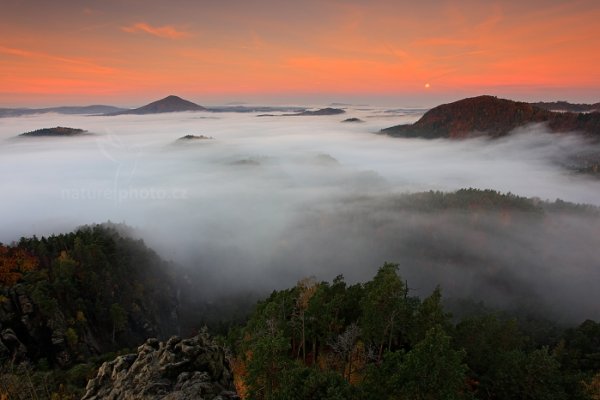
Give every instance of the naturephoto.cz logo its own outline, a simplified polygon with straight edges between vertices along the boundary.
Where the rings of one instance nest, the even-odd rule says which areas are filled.
[[[99,185],[65,188],[60,191],[62,200],[79,201],[110,201],[117,203],[128,201],[151,201],[174,200],[185,200],[189,196],[187,188],[159,187],[152,186],[148,187],[135,185],[135,178],[137,174],[138,165],[143,153],[142,148],[128,143],[115,134],[110,133],[100,136],[96,139],[97,148],[101,155],[113,165],[106,184]]]
[[[183,188],[160,189],[158,188],[138,188],[128,187],[130,188],[108,189],[84,188],[76,188],[62,189],[61,194],[62,200],[102,200],[120,202],[134,200],[140,200],[144,201],[151,200],[184,200],[188,198],[188,190]]]

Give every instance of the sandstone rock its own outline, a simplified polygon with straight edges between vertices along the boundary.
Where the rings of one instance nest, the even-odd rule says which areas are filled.
[[[196,336],[185,340],[175,336],[164,342],[159,342],[156,338],[149,339],[137,349],[137,353],[121,356],[110,362],[104,363],[99,369],[96,377],[88,382],[83,400],[97,400],[101,399],[114,400],[124,399],[175,400],[199,400],[208,399],[215,400],[240,399],[234,391],[233,380],[223,349],[210,339],[205,331]]]
[[[27,295],[23,294],[19,294],[18,297],[18,302],[21,309],[21,313],[27,315],[33,313],[34,309],[33,304]]]

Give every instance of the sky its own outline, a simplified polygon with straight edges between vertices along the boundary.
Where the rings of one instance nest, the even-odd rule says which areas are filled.
[[[173,93],[201,104],[223,104],[229,102],[277,103],[330,102],[381,102],[403,106],[430,106],[472,95],[491,94],[521,100],[567,100],[575,102],[598,102],[600,86],[600,3],[596,0],[465,1],[331,0],[278,1],[274,0],[171,0],[1,0],[0,25],[0,107],[37,106],[104,103],[125,106],[138,106]]]

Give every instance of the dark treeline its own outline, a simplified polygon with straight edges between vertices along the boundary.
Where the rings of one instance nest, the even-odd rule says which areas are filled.
[[[267,299],[259,303],[245,326],[231,331],[228,339],[235,355],[233,364],[239,392],[249,399],[362,399],[585,399],[598,398],[600,379],[600,323],[588,320],[573,328],[563,329],[544,320],[519,321],[504,314],[479,311],[457,321],[443,308],[441,288],[436,288],[428,297],[421,299],[411,295],[409,287],[399,274],[397,265],[386,263],[371,281],[348,286],[340,275],[331,283],[305,279],[290,289],[273,292]]]

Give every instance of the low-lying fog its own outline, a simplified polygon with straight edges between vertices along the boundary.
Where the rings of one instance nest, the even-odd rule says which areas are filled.
[[[514,230],[498,232],[496,245],[481,246],[460,218],[381,209],[381,199],[408,192],[435,190],[451,191],[465,187],[488,188],[529,197],[600,205],[600,180],[569,172],[560,166],[561,161],[589,145],[577,136],[545,134],[543,126],[533,126],[509,138],[491,141],[482,138],[462,141],[398,139],[373,134],[383,127],[415,121],[420,116],[409,110],[390,112],[362,107],[337,116],[285,117],[259,117],[251,113],[183,113],[117,117],[46,115],[0,119],[0,186],[2,195],[0,241],[10,242],[22,236],[67,232],[80,225],[107,221],[124,222],[138,229],[145,241],[165,258],[204,271],[199,294],[214,295],[235,289],[269,290],[293,285],[298,279],[310,275],[329,280],[341,273],[350,281],[369,279],[384,261],[398,262],[417,295],[426,295],[438,282],[450,296],[473,296],[499,302],[537,296],[542,303],[565,316],[600,318],[600,296],[596,286],[600,279],[600,224],[597,219],[558,216],[544,225],[514,220]],[[439,231],[435,239],[459,250],[470,265],[460,265],[438,254],[439,262],[415,249],[424,229]],[[96,135],[86,137],[13,139],[20,133],[54,125],[86,129]],[[178,138],[188,134],[209,136],[215,139],[176,142]],[[477,229],[494,232],[494,221],[480,223]],[[341,123],[347,117],[360,117],[365,123]]]

